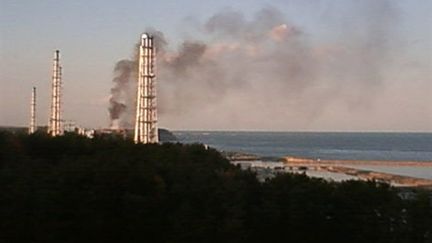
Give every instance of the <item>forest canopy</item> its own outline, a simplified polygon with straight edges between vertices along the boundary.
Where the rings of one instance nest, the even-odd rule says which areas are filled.
[[[308,177],[304,175],[280,174],[273,179],[260,183],[252,171],[244,171],[233,165],[216,150],[197,144],[189,145],[168,143],[145,145],[115,137],[101,136],[90,139],[72,134],[53,138],[41,133],[29,135],[0,132],[0,242],[224,242],[432,242],[432,214],[430,194],[426,192],[417,192],[416,197],[409,200],[400,199],[398,190],[386,184],[374,182],[350,181],[339,183]]]

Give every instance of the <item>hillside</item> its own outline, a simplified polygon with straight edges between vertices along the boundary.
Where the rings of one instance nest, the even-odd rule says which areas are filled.
[[[259,183],[251,171],[243,171],[231,164],[218,151],[199,145],[166,144],[160,145],[139,145],[113,137],[98,137],[91,139],[70,134],[66,136],[51,138],[44,134],[22,135],[0,132],[0,242],[214,242],[401,242],[431,242],[432,211],[430,199],[427,194],[420,192],[410,200],[402,200],[395,189],[381,183],[353,181],[334,183],[301,175],[284,174],[263,183]]]

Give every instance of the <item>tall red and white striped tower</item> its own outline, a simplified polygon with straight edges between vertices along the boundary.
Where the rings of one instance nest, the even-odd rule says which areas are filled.
[[[155,62],[156,52],[154,44],[154,37],[144,32],[141,36],[141,41],[139,49],[138,80],[136,110],[136,117],[134,135],[134,139],[135,143],[159,143],[157,121],[156,83],[155,74]]]
[[[61,121],[61,93],[62,77],[62,73],[60,63],[60,51],[56,50],[54,54],[53,67],[52,85],[51,102],[51,110],[49,122],[48,132],[51,136],[55,136],[62,135],[63,131]]]

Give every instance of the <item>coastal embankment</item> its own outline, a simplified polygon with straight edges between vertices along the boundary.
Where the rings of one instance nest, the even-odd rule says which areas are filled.
[[[370,165],[377,166],[404,166],[427,167],[432,167],[432,161],[384,161],[362,160],[328,160],[314,159],[302,158],[290,156],[287,156],[281,159],[288,164],[300,164],[304,166],[313,165],[365,165],[372,166]]]
[[[353,176],[359,179],[366,180],[374,180],[386,182],[396,186],[405,187],[422,187],[432,189],[432,179],[422,178],[418,178],[414,176],[403,175],[369,169],[372,168],[386,167],[395,168],[406,167],[423,169],[426,167],[432,168],[432,161],[371,161],[349,160],[325,160],[302,158],[287,156],[282,159],[284,166],[291,168],[301,168],[314,171],[325,171]]]
[[[331,180],[343,180],[352,179],[381,181],[399,187],[404,187],[423,188],[432,190],[432,161],[389,161],[367,160],[326,160],[305,158],[290,156],[279,158],[268,159],[252,154],[240,152],[224,152],[224,154],[232,163],[241,165],[245,168],[249,168],[257,172],[257,176],[263,179],[268,178],[272,178],[275,174],[284,172],[299,173],[306,173],[306,175],[325,178]]]

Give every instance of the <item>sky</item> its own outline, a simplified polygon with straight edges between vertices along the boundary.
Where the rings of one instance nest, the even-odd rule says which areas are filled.
[[[158,101],[160,105],[159,126],[174,130],[251,130],[274,131],[363,131],[432,132],[432,14],[432,0],[331,0],[207,1],[201,0],[163,1],[127,0],[123,1],[99,0],[88,1],[22,0],[0,0],[0,126],[27,126],[29,122],[31,89],[37,86],[37,125],[46,125],[49,114],[53,51],[60,48],[63,71],[63,118],[88,128],[102,128],[110,126],[109,102],[116,63],[121,60],[134,61],[134,47],[143,31],[155,32],[163,43],[158,50]],[[134,104],[128,104],[130,109],[123,119],[130,119]],[[130,80],[129,89],[134,90],[134,80]]]

